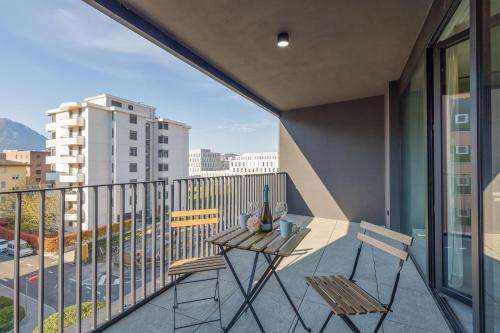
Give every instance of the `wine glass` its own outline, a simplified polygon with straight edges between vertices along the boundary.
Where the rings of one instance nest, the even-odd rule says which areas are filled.
[[[275,208],[275,214],[274,214],[277,218],[278,216],[280,220],[284,218],[287,214],[288,210],[287,203],[285,202],[277,202]]]
[[[258,203],[255,201],[249,201],[247,204],[247,212],[248,214],[253,216],[257,215],[258,211]]]

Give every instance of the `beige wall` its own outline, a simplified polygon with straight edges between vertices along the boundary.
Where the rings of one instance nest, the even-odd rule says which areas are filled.
[[[16,166],[8,165],[0,165],[0,191],[6,191],[10,190],[16,186],[17,186],[19,182],[23,181],[26,176],[26,167],[23,165],[14,165]]]
[[[357,100],[288,111],[284,112],[280,120],[279,141],[280,171],[288,172],[287,197],[290,213],[294,213],[336,219],[346,219],[352,221],[368,220],[378,224],[384,224],[384,96],[377,96]]]
[[[29,165],[26,168],[26,176],[31,177],[44,185],[46,182],[46,173],[50,171],[50,166],[46,164],[45,159],[47,155],[48,157],[48,152],[40,151],[18,150],[6,150],[2,153],[4,154],[4,159],[24,163]]]

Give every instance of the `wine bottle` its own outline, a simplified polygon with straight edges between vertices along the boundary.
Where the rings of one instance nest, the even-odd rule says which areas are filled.
[[[272,230],[272,222],[273,224],[271,212],[269,206],[269,187],[267,184],[264,186],[263,203],[263,208],[262,213],[260,217],[260,219],[262,223],[261,228],[261,232],[266,233],[271,232]]]

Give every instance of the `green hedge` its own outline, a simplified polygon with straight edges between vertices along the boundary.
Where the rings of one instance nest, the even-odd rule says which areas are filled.
[[[13,302],[11,298],[0,296],[0,333],[11,331],[13,327],[13,321],[14,317],[13,312]],[[22,320],[26,315],[24,307],[20,306],[19,309],[19,319]]]
[[[59,316],[58,313],[54,313],[45,319],[43,325],[44,329],[44,333],[58,333],[58,320]],[[63,327],[67,328],[75,324],[76,324],[76,305],[72,305],[65,308],[64,310]],[[92,302],[85,302],[81,304],[81,319],[88,317],[92,315]],[[106,304],[102,302],[97,302],[97,310],[102,309]],[[33,333],[38,333],[38,326],[33,331]]]

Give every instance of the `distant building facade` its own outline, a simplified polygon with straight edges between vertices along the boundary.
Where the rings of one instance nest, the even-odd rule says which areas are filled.
[[[240,155],[230,153],[226,154],[216,153],[208,149],[194,149],[190,150],[189,167],[189,175],[192,177],[209,177],[239,175],[250,174],[273,173],[278,172],[279,163],[278,152],[245,153]]]
[[[188,174],[189,126],[176,121],[156,117],[156,111],[154,107],[110,95],[105,94],[94,97],[87,98],[82,102],[63,103],[58,108],[45,112],[51,121],[45,126],[49,136],[46,145],[51,154],[47,158],[47,163],[51,165],[57,184],[63,186],[93,185],[161,180],[169,181],[176,178],[186,178]],[[69,227],[76,226],[77,212],[76,193],[67,193],[66,198],[67,213],[65,217]],[[85,191],[83,203],[83,229],[91,228],[94,219],[90,193]],[[132,186],[126,186],[125,215],[130,214],[132,201]],[[99,209],[99,222],[105,223],[107,214],[106,209]],[[120,205],[118,201],[113,206],[115,217],[120,213]],[[142,203],[139,199],[136,206],[138,212],[142,210]],[[138,199],[141,195],[142,186],[138,186]],[[114,198],[118,197],[118,187],[115,187]],[[101,207],[107,207],[106,201]],[[103,201],[106,197],[103,192]]]
[[[230,174],[234,175],[249,174],[274,173],[278,171],[279,163],[278,152],[261,152],[259,153],[246,153],[234,157],[229,160],[230,166]]]
[[[3,192],[17,189],[19,183],[23,182],[26,177],[26,173],[27,165],[21,162],[0,159],[0,192]]]
[[[0,158],[7,160],[12,161],[23,163],[26,165],[26,177],[29,177],[33,179],[37,182],[43,185],[47,184],[46,175],[50,170],[50,165],[46,165],[46,157],[49,153],[46,151],[18,150],[4,150],[0,156]]]
[[[189,176],[204,176],[205,172],[216,171],[220,171],[224,169],[224,163],[222,159],[222,155],[219,153],[213,152],[209,149],[191,149],[189,152]]]

